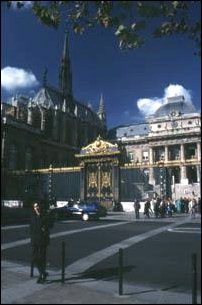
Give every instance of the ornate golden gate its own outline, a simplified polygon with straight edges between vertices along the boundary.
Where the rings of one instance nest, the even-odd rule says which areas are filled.
[[[114,145],[101,139],[100,136],[94,142],[83,148],[81,150],[80,154],[75,156],[80,159],[81,175],[81,200],[93,200],[101,202],[114,200],[119,201],[119,158],[120,152],[118,149],[117,144]]]

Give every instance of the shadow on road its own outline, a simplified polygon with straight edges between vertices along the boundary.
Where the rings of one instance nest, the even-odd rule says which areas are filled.
[[[111,280],[119,277],[119,272],[118,267],[113,267],[115,268],[110,268],[91,270],[87,270],[86,272],[78,274],[78,278],[83,278],[81,279],[89,278],[93,278],[99,280],[109,279]],[[136,267],[134,265],[130,265],[128,266],[124,266],[123,269],[123,274],[129,272]]]

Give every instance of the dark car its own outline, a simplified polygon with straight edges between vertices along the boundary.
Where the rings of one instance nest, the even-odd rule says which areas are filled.
[[[100,204],[96,202],[80,201],[82,202],[75,203],[71,202],[62,207],[55,208],[55,211],[56,219],[61,219],[78,218],[82,219],[86,221],[90,219],[98,219],[101,217],[105,217],[107,214],[107,209],[100,205]]]

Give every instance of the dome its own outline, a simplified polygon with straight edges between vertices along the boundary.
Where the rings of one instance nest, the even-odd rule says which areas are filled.
[[[196,111],[195,107],[189,102],[187,102],[185,101],[183,96],[178,96],[180,97],[176,97],[168,98],[168,99],[167,103],[164,104],[160,107],[157,110],[154,114],[154,117],[160,117],[167,116],[171,114],[177,114],[175,115],[182,114],[186,114],[195,113]]]

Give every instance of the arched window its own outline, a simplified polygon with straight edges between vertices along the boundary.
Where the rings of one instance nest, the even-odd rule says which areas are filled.
[[[33,108],[33,116],[32,125],[37,128],[41,128],[41,115],[40,111],[38,107],[37,106],[34,110]]]

